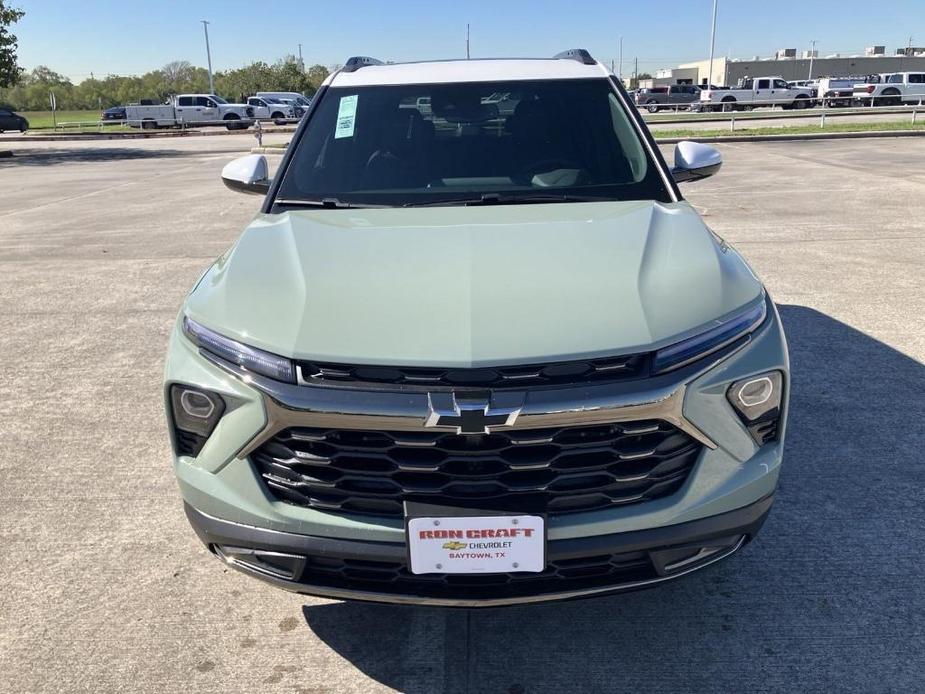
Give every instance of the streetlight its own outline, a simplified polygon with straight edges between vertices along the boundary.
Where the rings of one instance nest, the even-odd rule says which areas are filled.
[[[209,22],[206,20],[200,20],[204,27],[205,40],[207,52],[207,56],[209,80],[209,86],[210,94],[215,94],[213,79],[212,67],[208,33],[208,26]]]
[[[709,72],[706,85],[707,89],[711,88],[712,83],[714,55],[717,8],[717,0],[713,0],[712,23],[710,49],[709,68]]]
[[[813,61],[815,52],[816,40],[812,40],[810,53],[809,60],[809,69],[808,80],[813,80]]]
[[[619,38],[619,68],[617,76],[622,80],[622,75],[623,53],[623,38],[622,34]]]

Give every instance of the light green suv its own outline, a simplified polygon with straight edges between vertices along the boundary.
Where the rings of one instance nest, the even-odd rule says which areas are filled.
[[[620,82],[584,50],[572,50],[550,59],[444,61],[398,64],[353,57],[320,88],[271,182],[265,157],[247,156],[226,166],[222,177],[230,188],[264,195],[264,206],[234,246],[207,270],[185,301],[170,341],[164,390],[177,474],[189,521],[213,554],[239,570],[290,590],[338,598],[441,605],[485,606],[581,597],[654,585],[689,573],[733,554],[755,536],[771,507],[781,465],[789,383],[787,349],[777,310],[739,254],[712,233],[682,196],[676,182],[713,175],[722,162],[716,149],[688,142],[679,144],[669,170]]]

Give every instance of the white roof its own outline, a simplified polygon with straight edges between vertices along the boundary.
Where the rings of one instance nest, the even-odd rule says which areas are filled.
[[[453,60],[364,66],[353,72],[341,72],[332,74],[324,83],[336,87],[411,84],[553,79],[572,79],[608,76],[610,71],[599,63],[587,65],[573,59],[479,59],[475,60]]]

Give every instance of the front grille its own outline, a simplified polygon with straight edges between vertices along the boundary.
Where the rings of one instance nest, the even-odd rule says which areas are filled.
[[[506,598],[614,585],[654,579],[657,575],[647,551],[638,551],[618,554],[606,554],[568,559],[551,560],[542,572],[534,573],[519,572],[494,574],[412,574],[404,563],[346,559],[309,555],[300,581],[308,584],[374,592],[437,597],[448,599]]]
[[[649,354],[636,354],[604,358],[540,364],[479,368],[460,368],[372,366],[306,361],[298,363],[302,381],[309,384],[347,384],[351,383],[456,387],[488,387],[497,388],[554,385],[634,379],[649,376]]]
[[[281,432],[252,453],[252,461],[271,493],[284,502],[317,509],[387,516],[402,516],[404,501],[532,513],[572,513],[629,504],[666,496],[681,487],[694,465],[702,445],[673,426],[656,420],[627,423],[498,432],[472,435],[437,432],[388,432],[294,427]]]

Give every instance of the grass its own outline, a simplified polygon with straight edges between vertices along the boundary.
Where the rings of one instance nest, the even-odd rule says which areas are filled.
[[[651,132],[656,139],[675,138],[689,138],[693,139],[726,136],[761,136],[766,135],[871,132],[911,130],[925,130],[925,116],[922,120],[913,125],[910,120],[891,122],[863,123],[840,123],[828,124],[824,127],[816,125],[745,127],[738,127],[733,131],[728,128],[712,130],[690,129],[656,130]]]
[[[90,122],[94,123],[100,120],[100,111],[95,110],[63,111],[58,110],[56,114],[57,123],[68,122]],[[16,111],[29,121],[30,129],[41,129],[53,127],[52,111]]]

